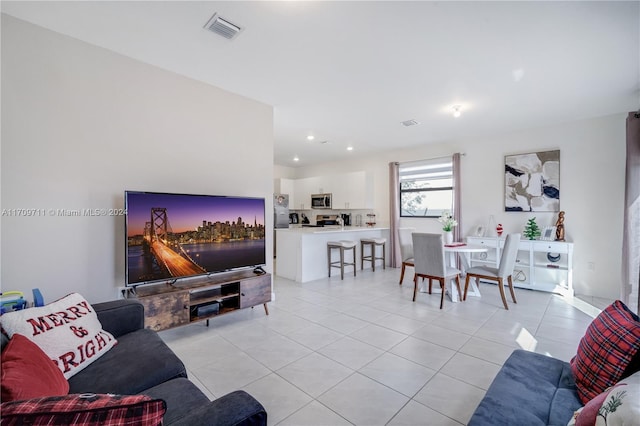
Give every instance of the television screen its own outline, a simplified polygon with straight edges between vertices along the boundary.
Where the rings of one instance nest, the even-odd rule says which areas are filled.
[[[264,265],[266,260],[265,247],[265,198],[236,197],[125,191],[126,223],[126,285],[132,285],[188,277],[254,266]]]

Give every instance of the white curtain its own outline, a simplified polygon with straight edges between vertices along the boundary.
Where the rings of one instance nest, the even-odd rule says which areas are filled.
[[[390,266],[394,268],[400,266],[402,262],[401,257],[399,244],[397,236],[397,231],[399,224],[400,217],[399,214],[399,162],[389,162],[389,186],[390,228]]]
[[[636,313],[640,312],[639,288],[640,282],[640,111],[628,114],[626,125],[626,176],[623,239],[622,262],[622,274],[623,280],[620,293],[622,301],[632,310]]]

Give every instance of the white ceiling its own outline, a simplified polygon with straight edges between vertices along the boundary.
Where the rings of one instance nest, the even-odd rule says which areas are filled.
[[[85,2],[1,2],[1,12],[108,49],[274,106],[275,164],[295,167],[319,163],[377,151],[401,148],[479,134],[492,134],[635,110],[640,107],[640,2],[401,2],[397,1],[311,2],[280,1],[236,2],[139,1]],[[227,40],[202,28],[214,12],[245,28],[234,40]],[[463,115],[456,120],[450,112],[453,105],[462,104]],[[421,125],[404,128],[399,122],[415,118]],[[317,136],[313,143],[306,140],[308,134]],[[301,159],[296,163],[291,159],[296,155]]]

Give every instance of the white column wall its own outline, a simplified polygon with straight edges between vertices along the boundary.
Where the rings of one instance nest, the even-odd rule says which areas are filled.
[[[2,14],[2,133],[1,208],[6,209],[30,208],[46,209],[122,208],[124,191],[128,189],[167,192],[266,197],[266,228],[272,229],[273,155],[273,112],[272,107],[131,59]],[[113,299],[125,279],[125,248],[124,217],[2,217],[1,290],[22,290],[31,298],[31,289],[39,286],[48,302],[75,290],[93,302]],[[272,258],[272,233],[267,233],[267,260]]]

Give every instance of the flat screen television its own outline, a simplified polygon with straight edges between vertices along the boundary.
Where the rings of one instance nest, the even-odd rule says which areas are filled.
[[[160,281],[172,281],[183,278],[222,272],[237,269],[261,266],[266,264],[265,239],[265,198],[259,198],[125,191],[126,225],[126,286],[133,286]]]

